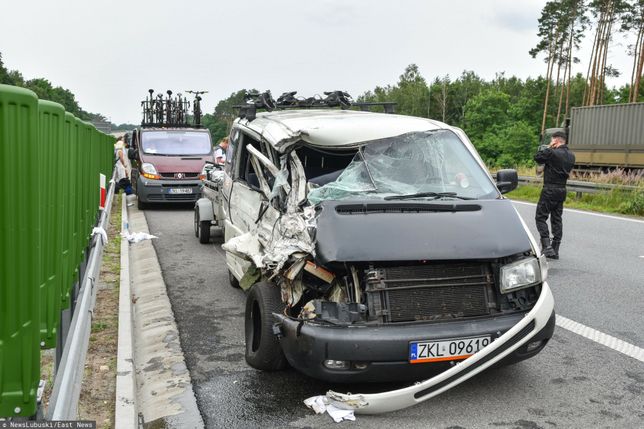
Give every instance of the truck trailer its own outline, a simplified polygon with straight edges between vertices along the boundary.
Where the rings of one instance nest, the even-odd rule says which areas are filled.
[[[572,108],[571,116],[567,123],[565,128],[550,128],[545,130],[543,143],[548,144],[554,131],[567,131],[569,147],[576,155],[576,167],[601,169],[610,168],[640,169],[644,168],[644,103],[621,104],[589,106]]]

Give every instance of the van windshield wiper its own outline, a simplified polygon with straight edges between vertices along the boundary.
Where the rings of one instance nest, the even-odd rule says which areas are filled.
[[[384,197],[384,200],[398,200],[418,198],[427,197],[435,197],[432,199],[438,199],[444,197],[448,197],[460,199],[465,200],[473,200],[474,198],[469,197],[461,196],[454,192],[422,192],[420,193],[409,194],[403,195],[393,195]]]

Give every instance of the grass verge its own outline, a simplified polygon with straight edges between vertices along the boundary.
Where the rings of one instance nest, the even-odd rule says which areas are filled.
[[[574,192],[569,192],[564,207],[607,213],[644,216],[644,188],[631,192],[617,189],[606,192],[601,192],[592,194],[588,193],[584,193],[581,197],[577,197]],[[542,186],[524,185],[505,195],[509,198],[536,203],[539,199]]]
[[[104,249],[99,278],[99,285],[91,330],[89,347],[85,364],[85,369],[78,409],[79,419],[96,421],[98,428],[114,428],[114,418],[116,378],[116,366],[118,335],[118,311],[120,272],[120,256],[121,238],[120,234],[121,220],[121,200],[124,194],[120,194],[114,197],[108,230],[108,244]]]

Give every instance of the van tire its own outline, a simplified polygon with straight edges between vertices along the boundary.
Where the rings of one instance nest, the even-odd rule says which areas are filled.
[[[279,287],[277,285],[265,282],[257,282],[251,289],[247,297],[245,315],[245,360],[253,368],[266,371],[274,371],[283,369],[287,367],[287,362],[278,339],[273,332],[274,321],[272,313],[281,313],[284,308]]]
[[[210,232],[211,222],[210,220],[206,220],[204,221],[200,221],[199,223],[198,234],[199,242],[202,244],[208,244],[210,241]]]
[[[228,270],[228,273],[230,286],[236,289],[240,289],[241,287],[239,281],[238,281],[230,270]]]
[[[145,210],[146,206],[146,204],[140,200],[138,196],[137,197],[137,209],[140,210]]]

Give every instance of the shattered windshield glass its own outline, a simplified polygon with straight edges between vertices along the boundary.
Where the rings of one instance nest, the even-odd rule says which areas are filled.
[[[415,198],[413,194],[426,193],[450,193],[462,198],[473,199],[495,198],[498,194],[492,182],[457,136],[449,130],[435,130],[437,131],[415,132],[391,138],[367,142],[362,146],[352,161],[335,181],[311,190],[308,195],[308,200],[314,204],[327,200],[339,200],[351,198],[368,199],[381,199],[395,195]],[[450,198],[449,194],[431,197]]]

